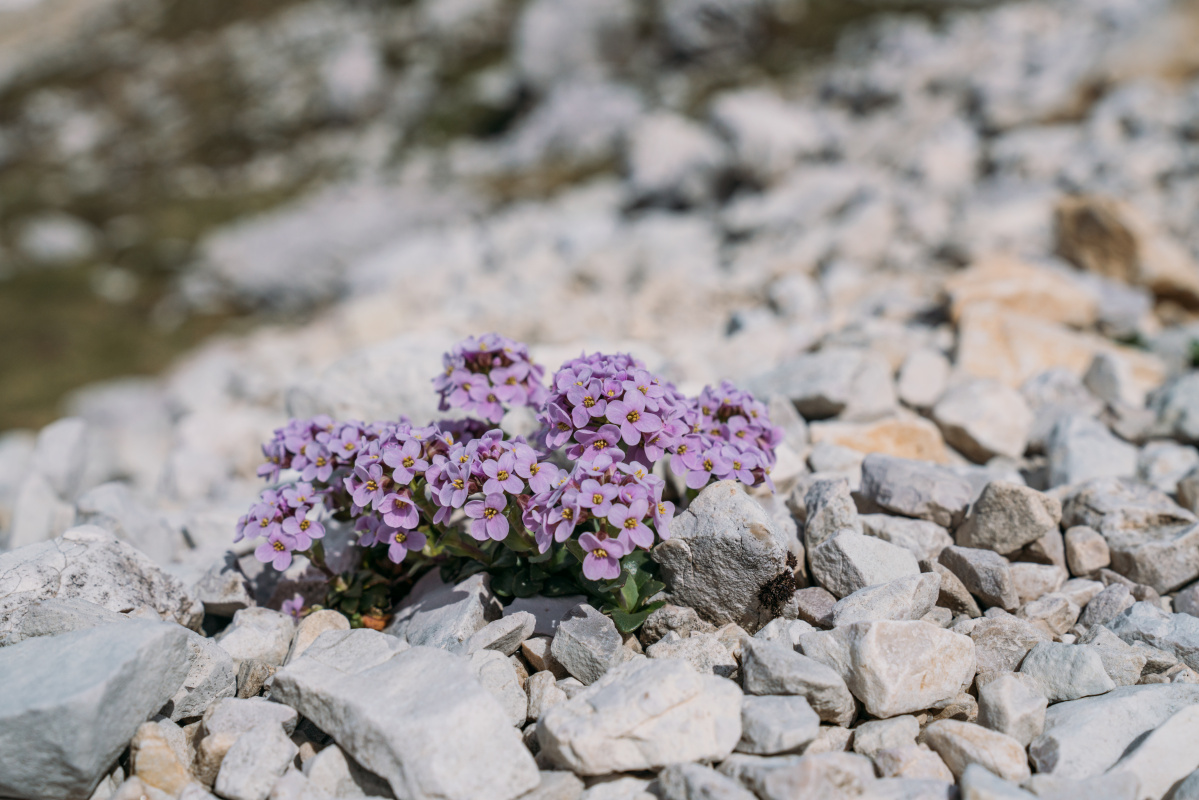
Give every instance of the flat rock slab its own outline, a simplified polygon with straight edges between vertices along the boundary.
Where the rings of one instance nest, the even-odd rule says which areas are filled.
[[[877,538],[845,529],[821,544],[810,554],[812,575],[826,589],[839,599],[870,586],[875,586],[906,577],[920,575],[917,558],[906,549]]]
[[[88,797],[142,724],[177,691],[189,669],[187,631],[176,625],[133,619],[125,623],[81,630],[51,637],[36,637],[0,650],[0,796],[46,800]]]
[[[704,760],[717,762],[730,754],[741,739],[742,692],[733,681],[698,673],[684,661],[672,659],[635,660],[617,667],[566,702],[551,707],[537,724],[542,756],[561,767],[586,776],[659,768],[674,763]]]
[[[536,787],[540,778],[535,762],[499,703],[471,673],[465,659],[437,648],[415,647],[388,654],[385,646],[372,646],[377,637],[393,638],[373,631],[331,632],[321,635],[304,656],[276,673],[271,698],[289,705],[333,737],[342,748],[367,769],[388,781],[396,796],[420,800],[511,800]],[[339,658],[339,645],[370,656],[366,658]],[[360,633],[376,633],[376,637],[348,636]],[[326,636],[333,646],[325,646]]]
[[[420,579],[411,592],[401,603],[385,632],[404,639],[411,644],[457,650],[474,634],[480,630],[489,622],[499,619],[503,613],[503,607],[490,589],[490,577],[485,574],[476,574],[454,585],[444,585],[435,569]]]
[[[970,483],[947,469],[925,462],[876,454],[871,454],[863,461],[861,494],[886,511],[904,516],[927,520],[949,529],[956,528],[962,521],[973,498],[973,492]]]
[[[1160,684],[1116,688],[1107,694],[1051,705],[1047,711],[1043,734],[1032,742],[1029,748],[1030,759],[1037,772],[1073,779],[1085,779],[1105,772],[1122,757],[1130,744],[1146,733],[1155,729],[1180,710],[1199,703],[1199,685],[1181,684]]]
[[[0,554],[0,635],[7,633],[6,619],[18,608],[32,602],[51,598],[86,601],[118,613],[146,610],[164,619],[198,631],[204,612],[203,605],[179,580],[160,569],[150,558],[96,526],[81,526],[68,530],[56,539],[31,545]]]
[[[1199,617],[1181,613],[1169,614],[1152,603],[1143,601],[1134,604],[1118,615],[1106,626],[1127,643],[1141,642],[1173,654],[1193,669],[1199,670]]]

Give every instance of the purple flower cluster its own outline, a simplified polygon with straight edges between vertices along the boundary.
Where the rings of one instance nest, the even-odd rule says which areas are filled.
[[[291,565],[293,552],[307,550],[313,542],[325,535],[325,528],[316,517],[322,505],[322,497],[309,482],[299,482],[279,490],[268,489],[262,492],[257,503],[238,522],[235,540],[263,538],[255,551],[256,558],[265,563],[271,563],[276,570],[283,571]]]
[[[591,580],[614,579],[621,573],[620,558],[639,547],[648,550],[655,544],[655,532],[660,540],[668,539],[675,505],[662,499],[665,481],[648,473],[646,468],[636,463],[614,462],[605,455],[588,464],[578,464],[573,472],[553,487],[534,496],[529,503],[523,518],[524,525],[534,533],[540,552],[546,552],[553,542],[566,542],[580,529],[579,543],[587,554],[582,564],[584,575]]]
[[[769,474],[775,463],[775,449],[785,435],[781,428],[772,425],[766,406],[748,393],[725,381],[718,387],[705,387],[699,398],[683,416],[690,430],[672,450],[671,469],[675,474],[684,475],[688,488],[700,489],[712,480],[736,479],[749,486],[765,481],[773,489]]]
[[[549,448],[567,447],[567,456],[587,466],[604,457],[616,462],[638,463],[649,468],[676,445],[688,429],[683,417],[687,409],[686,399],[672,386],[649,372],[643,363],[626,354],[607,355],[593,354],[568,361],[553,377],[553,385],[539,418],[546,431],[546,442]]]
[[[458,344],[443,357],[444,373],[434,379],[434,387],[440,396],[440,409],[460,408],[492,423],[500,423],[506,408],[528,405],[536,409],[544,402],[546,390],[542,383],[544,369],[531,360],[527,346],[494,332],[477,338],[472,337]]]
[[[551,463],[541,460],[539,453],[522,440],[504,441],[501,430],[493,430],[476,439],[451,446],[446,453],[434,456],[433,464],[426,472],[431,499],[438,509],[433,520],[436,525],[448,520],[456,509],[463,509],[470,520],[469,531],[473,539],[502,541],[510,531],[510,513],[524,509],[530,495],[546,492],[563,480],[562,471]],[[483,498],[468,499],[481,493]]]

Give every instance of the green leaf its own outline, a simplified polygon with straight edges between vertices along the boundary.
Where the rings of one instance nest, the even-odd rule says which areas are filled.
[[[512,593],[517,597],[530,597],[539,593],[542,587],[542,582],[532,580],[523,574],[518,574],[515,578]]]
[[[625,581],[618,594],[619,602],[622,611],[630,612],[637,608],[640,595],[638,589],[637,582],[631,577]]]
[[[658,601],[634,613],[629,613],[617,608],[611,609],[609,612],[617,628],[622,634],[634,632],[642,625],[651,613],[664,605],[664,601]]]

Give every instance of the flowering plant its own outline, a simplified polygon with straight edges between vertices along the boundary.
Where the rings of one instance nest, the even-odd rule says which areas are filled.
[[[406,418],[388,422],[335,421],[326,416],[291,421],[262,446],[266,461],[257,473],[274,484],[239,521],[234,540],[259,539],[254,555],[277,570],[286,570],[299,552],[330,579],[326,603],[345,612],[355,624],[381,626],[391,605],[419,575],[436,565],[448,581],[483,570],[491,574],[493,590],[502,598],[585,593],[625,631],[635,630],[660,603],[651,599],[663,589],[648,553],[657,541],[668,539],[676,501],[694,495],[712,480],[737,479],[748,485],[767,483],[782,431],[771,424],[765,405],[726,382],[689,399],[630,355],[584,355],[566,362],[544,386],[544,369],[532,361],[527,347],[497,334],[464,340],[444,356],[445,371],[433,380],[443,410],[456,409],[473,416],[416,427]],[[351,526],[363,558],[358,571],[336,576],[325,564],[322,543],[329,520]],[[498,426],[507,410],[524,405],[535,410],[541,429],[530,439],[505,434]],[[685,488],[671,486],[657,466],[666,462]]]

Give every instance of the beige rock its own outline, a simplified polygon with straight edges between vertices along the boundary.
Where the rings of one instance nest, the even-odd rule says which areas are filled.
[[[831,422],[816,422],[808,426],[812,444],[831,443],[866,454],[877,453],[938,463],[949,463],[950,458],[940,431],[937,426],[925,419],[913,416],[902,416],[865,423]]]
[[[1092,575],[1111,564],[1111,556],[1109,547],[1103,536],[1093,529],[1085,526],[1075,526],[1066,531],[1065,538],[1066,559],[1071,573],[1076,576],[1085,576]]]
[[[1005,780],[1021,783],[1031,775],[1024,748],[1019,742],[1011,737],[973,723],[950,720],[942,720],[931,724],[922,733],[923,741],[941,756],[952,773],[959,779],[967,766],[973,763],[979,764]]]
[[[216,780],[222,761],[229,750],[237,740],[239,733],[230,731],[211,734],[203,738],[197,746],[193,769],[196,779],[208,787],[212,787]]]
[[[1150,289],[1160,297],[1173,299],[1191,308],[1199,307],[1199,268],[1184,246],[1153,226],[1144,216],[1128,204],[1108,197],[1094,196],[1063,197],[1056,210],[1057,247],[1060,254],[1083,269]]]
[[[1088,327],[1096,321],[1098,308],[1096,295],[1065,274],[1029,264],[1011,256],[993,255],[982,259],[945,282],[950,297],[952,318],[958,321],[966,309],[980,303],[989,303],[1001,309],[1076,327]]]
[[[1017,616],[1034,624],[1043,625],[1048,632],[1059,637],[1067,632],[1077,621],[1082,609],[1062,593],[1051,593],[1027,603],[1018,610]]]
[[[192,779],[191,773],[183,763],[157,723],[148,721],[140,726],[131,743],[130,758],[133,774],[147,785],[174,795],[178,794]]]
[[[962,372],[979,378],[993,378],[1015,388],[1034,375],[1056,367],[1063,367],[1081,379],[1097,353],[1108,352],[1126,361],[1132,385],[1140,391],[1147,391],[1161,384],[1166,374],[1165,366],[1158,358],[1145,352],[1115,345],[1100,336],[1071,330],[1063,326],[1034,317],[1008,312],[992,304],[976,304],[964,310],[958,325],[957,367]]]
[[[1021,603],[1026,603],[1058,590],[1062,587],[1069,576],[1065,569],[1055,565],[1014,562],[1010,566],[1013,583]]]
[[[1114,765],[1108,772],[1113,775],[1123,772],[1135,774],[1141,783],[1136,800],[1157,800],[1168,795],[1173,786],[1184,779],[1193,771],[1199,768],[1199,747],[1195,747],[1199,739],[1199,706],[1191,705],[1177,712],[1154,730],[1130,752]]]
[[[825,798],[858,796],[875,780],[872,762],[866,757],[850,753],[837,752],[802,756],[792,765],[771,771],[764,779],[760,796],[772,798]]]
[[[917,779],[929,779],[953,782],[954,777],[942,758],[923,743],[919,744],[883,749],[874,754],[873,759],[881,777],[895,777]]]
[[[552,638],[547,636],[535,636],[521,643],[521,652],[528,664],[536,671],[549,671],[558,679],[566,678],[568,674],[564,666],[553,657],[551,650]]]
[[[934,405],[947,386],[951,371],[951,364],[940,351],[928,348],[921,348],[908,353],[900,368],[897,383],[897,390],[899,397],[904,403],[913,408],[925,409]]]
[[[350,624],[347,618],[339,612],[331,609],[323,609],[310,614],[300,621],[295,634],[288,654],[284,663],[290,663],[300,656],[316,639],[319,635],[327,631],[342,630],[350,630]]]

